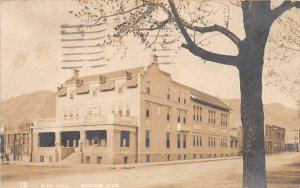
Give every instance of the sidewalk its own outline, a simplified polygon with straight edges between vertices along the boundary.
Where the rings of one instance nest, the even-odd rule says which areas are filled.
[[[121,164],[116,165],[96,164],[72,164],[52,163],[31,162],[17,161],[9,161],[8,165],[33,166],[37,166],[56,167],[68,167],[66,168],[75,167],[81,167],[96,168],[117,169],[126,169],[143,167],[152,166],[172,165],[177,164],[195,163],[204,162],[216,161],[227,160],[241,159],[243,157],[239,156],[232,156],[234,157],[230,157],[210,158],[197,159],[187,160],[165,161],[161,162],[155,162],[141,163]]]

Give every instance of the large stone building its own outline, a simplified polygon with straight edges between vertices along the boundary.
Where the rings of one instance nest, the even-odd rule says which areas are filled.
[[[49,162],[70,161],[81,163],[96,163],[115,164],[193,159],[212,157],[222,157],[231,156],[229,124],[230,108],[223,102],[217,98],[186,86],[172,80],[171,75],[159,69],[157,62],[157,57],[153,56],[153,62],[147,66],[89,76],[81,77],[75,69],[73,77],[65,82],[62,86],[58,88],[56,104],[56,119],[50,119],[38,120],[33,129],[33,161]]]

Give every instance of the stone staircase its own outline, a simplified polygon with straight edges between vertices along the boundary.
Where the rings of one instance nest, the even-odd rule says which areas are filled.
[[[72,164],[70,165],[75,164],[80,164],[81,162],[81,154],[83,153],[79,152],[75,152],[71,154],[67,157],[58,163],[61,164],[67,165]]]

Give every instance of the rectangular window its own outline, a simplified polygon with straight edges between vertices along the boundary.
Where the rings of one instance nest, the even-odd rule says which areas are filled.
[[[69,119],[72,120],[73,118],[73,110],[71,110],[73,109],[69,110]]]
[[[180,97],[181,93],[179,91],[178,99],[178,103],[180,103],[181,99]]]
[[[146,117],[149,118],[150,116],[150,105],[148,104],[146,104]]]
[[[199,136],[197,136],[197,146],[199,146]]]
[[[147,81],[146,92],[148,94],[150,94],[150,81]]]
[[[185,93],[184,100],[184,104],[186,104],[186,97],[187,95]]]
[[[210,148],[211,144],[211,139],[212,138],[208,137],[208,145]]]
[[[115,113],[115,105],[113,103],[111,106],[111,113]]]
[[[168,89],[167,98],[169,101],[170,97],[171,91],[172,90]]]
[[[195,122],[196,118],[196,106],[193,106],[193,119]]]
[[[70,99],[73,99],[74,98],[74,94],[72,92],[70,95]]]
[[[200,141],[199,145],[202,146],[202,138],[203,137],[199,136],[199,141]]]
[[[170,148],[170,133],[166,133],[166,148]]]
[[[64,120],[67,120],[67,110],[64,110],[63,114],[64,118]]]
[[[197,136],[193,135],[193,146],[197,145],[196,144],[196,142],[195,137]]]
[[[211,112],[212,111],[208,110],[208,123],[212,122],[210,120],[211,116]]]
[[[150,162],[150,155],[147,155],[146,158],[146,162]]]
[[[180,145],[180,134],[177,134],[177,148],[178,148],[182,147]]]
[[[76,117],[76,119],[79,119],[79,108],[76,108],[76,113],[75,111]]]
[[[181,120],[180,119],[180,111],[178,111],[178,122],[179,124]]]
[[[167,121],[170,121],[170,109],[167,109]]]
[[[130,105],[126,105],[126,116],[130,116]]]
[[[199,121],[199,107],[197,105],[197,121]]]
[[[185,135],[183,135],[183,148],[186,148],[186,142],[187,136]]]
[[[216,115],[216,111],[214,111],[213,123],[215,124],[217,122],[215,121]]]
[[[150,147],[150,131],[148,130],[146,130],[145,141],[145,147]]]
[[[199,118],[201,122],[202,120],[202,107],[200,107],[200,118]]]
[[[130,140],[130,132],[128,131],[121,131],[120,134],[120,147],[129,147],[130,143],[129,144]]]
[[[119,114],[121,117],[123,113],[122,112],[122,105],[119,105]]]
[[[185,111],[184,114],[183,123],[186,124],[186,119],[187,113]]]

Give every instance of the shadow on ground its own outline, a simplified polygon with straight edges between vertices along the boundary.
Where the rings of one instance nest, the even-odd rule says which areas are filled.
[[[268,173],[268,181],[269,187],[300,187],[300,162],[296,162],[298,163],[294,163],[287,165],[283,166],[275,171],[270,171],[272,172]]]

